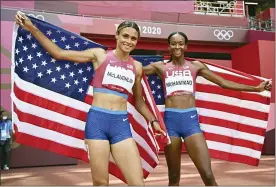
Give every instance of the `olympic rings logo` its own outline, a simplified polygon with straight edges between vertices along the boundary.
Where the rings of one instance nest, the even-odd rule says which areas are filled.
[[[219,30],[217,29],[213,31],[214,35],[215,36],[220,40],[224,40],[222,39],[226,40],[230,40],[234,35],[233,31],[231,30],[226,30],[228,31],[224,30]]]
[[[44,21],[45,19],[43,15],[39,15],[29,14],[27,15],[41,20]]]

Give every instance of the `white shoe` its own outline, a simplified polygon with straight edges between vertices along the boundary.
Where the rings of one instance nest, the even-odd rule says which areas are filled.
[[[3,170],[9,170],[9,168],[6,164],[3,168]]]

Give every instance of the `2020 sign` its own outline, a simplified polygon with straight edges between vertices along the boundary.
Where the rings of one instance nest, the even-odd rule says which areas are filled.
[[[139,26],[140,32],[144,34],[160,35],[161,35],[162,32],[160,27],[143,26],[141,26],[143,27]]]
[[[162,29],[160,27],[148,26],[142,26],[138,25],[139,28],[142,35],[143,34],[157,35],[161,35],[162,33]],[[117,31],[117,27],[119,26],[119,24],[115,24],[116,29]]]

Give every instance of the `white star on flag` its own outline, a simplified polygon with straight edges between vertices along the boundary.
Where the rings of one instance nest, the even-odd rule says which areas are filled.
[[[85,77],[83,77],[83,81],[86,82],[88,79]]]
[[[74,84],[78,85],[79,84],[78,80],[74,80]]]
[[[27,34],[27,37],[30,41],[32,37],[30,33],[28,36]]]
[[[38,74],[38,78],[39,76],[41,78],[43,75],[40,71]]]
[[[42,65],[45,66],[47,65],[47,62],[46,61],[42,61]]]
[[[42,56],[41,52],[37,52],[37,56],[40,57]]]
[[[68,88],[72,85],[69,84],[69,81],[68,84],[67,82],[65,87]]]
[[[56,71],[60,72],[61,68],[58,66],[57,68],[56,66]]]
[[[82,93],[83,91],[83,89],[81,87],[78,92]]]
[[[17,48],[15,53],[18,55],[19,51],[20,52]]]
[[[65,80],[65,78],[66,78],[64,74],[60,76],[62,77],[59,79]]]
[[[30,55],[28,55],[27,59],[28,57],[28,61],[29,59],[31,61],[33,57]]]
[[[49,36],[52,34],[51,30],[48,30],[47,32],[47,36],[48,34]]]
[[[20,36],[18,40],[18,41],[22,43],[24,39]]]
[[[73,77],[75,75],[74,72],[70,72],[70,75],[69,76]]]
[[[36,49],[37,46],[36,43],[33,43],[32,46],[32,48]]]
[[[25,51],[26,52],[28,48],[26,47],[28,46],[23,46],[23,51]]]
[[[27,73],[29,69],[28,68],[27,66],[23,68],[23,71]]]
[[[57,81],[54,77],[53,79],[52,77],[51,82],[55,83]]]
[[[47,75],[48,73],[49,75],[52,73],[51,69],[48,69],[47,71]]]
[[[66,37],[64,35],[62,38],[61,36],[61,41],[65,42],[66,41]]]
[[[35,64],[31,64],[34,66],[31,68],[36,69],[38,66]]]

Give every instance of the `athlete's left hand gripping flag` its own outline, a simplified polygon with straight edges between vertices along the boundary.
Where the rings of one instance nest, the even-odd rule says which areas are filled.
[[[83,160],[88,162],[89,160],[86,147],[84,141],[84,132],[87,113],[92,102],[93,96],[92,77],[94,72],[93,67],[91,62],[83,63],[76,63],[69,61],[59,61],[50,56],[33,36],[27,31],[15,25],[13,36],[12,65],[12,91],[11,95],[13,107],[12,116],[15,132],[16,142],[22,144]],[[131,121],[133,137],[136,141],[142,161],[144,173],[145,179],[159,162],[158,157],[158,146],[151,128],[147,124],[146,120],[138,120],[133,117]],[[64,50],[83,50],[100,47],[106,49],[106,47],[63,29],[43,21],[29,17],[35,26],[57,45]],[[124,179],[121,173],[111,157],[110,164],[110,173],[123,180]],[[134,116],[137,112],[133,106],[129,102],[128,107],[129,115]],[[151,109],[154,110],[158,117],[161,117],[153,99],[151,99]],[[153,98],[150,91],[149,96],[147,99]]]

